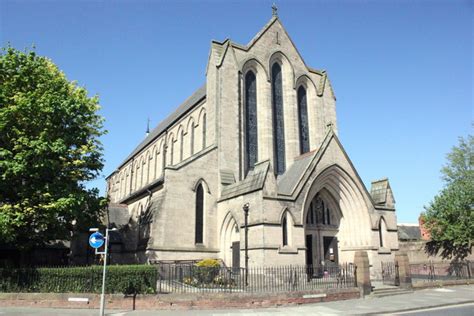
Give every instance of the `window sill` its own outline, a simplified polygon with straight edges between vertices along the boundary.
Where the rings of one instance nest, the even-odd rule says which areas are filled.
[[[278,250],[278,253],[281,254],[296,254],[298,253],[298,249],[294,247],[288,246],[280,246]]]

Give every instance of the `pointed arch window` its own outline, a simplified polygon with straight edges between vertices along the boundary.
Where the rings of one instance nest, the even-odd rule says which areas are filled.
[[[278,63],[274,63],[272,67],[272,96],[273,118],[273,126],[274,158],[275,172],[278,175],[285,173],[285,145],[284,124],[283,101],[282,76],[281,68]]]
[[[378,226],[379,232],[379,240],[380,248],[384,247],[384,231],[386,228],[386,224],[384,218],[382,217],[379,222],[379,228]]]
[[[255,74],[250,70],[245,77],[245,151],[245,173],[252,169],[257,161],[258,147],[257,115],[257,99],[256,78]]]
[[[287,246],[288,244],[288,226],[287,213],[285,213],[283,217],[282,224],[282,238],[283,236],[282,242],[283,246]]]
[[[204,198],[204,192],[202,184],[199,184],[196,190],[195,217],[196,217],[195,226],[195,243],[198,244],[203,243],[203,220]]]
[[[300,86],[297,93],[298,107],[299,129],[300,153],[300,155],[310,151],[309,136],[308,114],[307,107],[307,96],[306,89],[302,86]]]

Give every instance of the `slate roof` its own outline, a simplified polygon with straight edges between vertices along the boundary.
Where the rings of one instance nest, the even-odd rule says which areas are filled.
[[[372,182],[371,191],[370,193],[375,204],[385,204],[387,199],[388,181],[389,180],[385,178],[385,179],[378,180]]]
[[[398,239],[401,240],[420,240],[421,238],[421,234],[420,229],[418,225],[398,225]]]
[[[305,155],[294,161],[294,162],[291,166],[282,176],[278,178],[277,182],[278,190],[278,194],[285,195],[291,195],[299,180],[301,178],[311,162],[316,152],[316,151],[310,153]]]
[[[269,167],[269,163],[270,162],[266,161],[255,165],[254,169],[249,172],[247,176],[243,181],[233,184],[226,186],[222,189],[221,199],[227,199],[262,189],[264,185],[265,180]]]
[[[179,106],[175,111],[162,121],[149,134],[132,152],[119,166],[119,168],[129,161],[133,157],[148,145],[160,135],[169,127],[175,122],[179,119],[191,109],[199,102],[206,97],[206,84],[204,84]]]

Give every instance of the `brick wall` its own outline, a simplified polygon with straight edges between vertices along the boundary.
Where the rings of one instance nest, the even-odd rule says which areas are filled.
[[[331,289],[324,291],[310,291],[300,292],[263,294],[247,293],[225,293],[183,294],[139,295],[134,298],[130,296],[116,295],[106,295],[106,309],[136,309],[140,310],[171,309],[175,310],[184,309],[216,309],[239,308],[253,308],[283,306],[352,299],[360,298],[360,291],[356,288],[350,289]],[[0,293],[0,307],[5,306],[68,308],[95,309],[99,308],[100,302],[100,295],[93,294],[41,293]],[[72,298],[87,298],[89,302],[73,302],[68,300]]]

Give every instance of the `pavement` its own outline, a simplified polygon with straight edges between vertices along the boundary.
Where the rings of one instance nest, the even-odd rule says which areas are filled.
[[[449,306],[464,305],[470,307],[470,303],[474,304],[474,285],[457,286],[419,290],[412,293],[378,298],[368,298],[294,306],[254,309],[210,310],[180,310],[170,311],[166,310],[150,311],[131,311],[107,310],[106,315],[111,316],[164,315],[162,316],[201,315],[232,316],[251,315],[257,315],[268,316],[274,314],[279,316],[296,315],[371,315],[392,315],[398,312],[421,310]],[[99,310],[85,310],[34,308],[6,308],[0,307],[0,316],[11,316],[16,315],[28,316],[32,315],[39,316],[95,316],[99,315]]]

